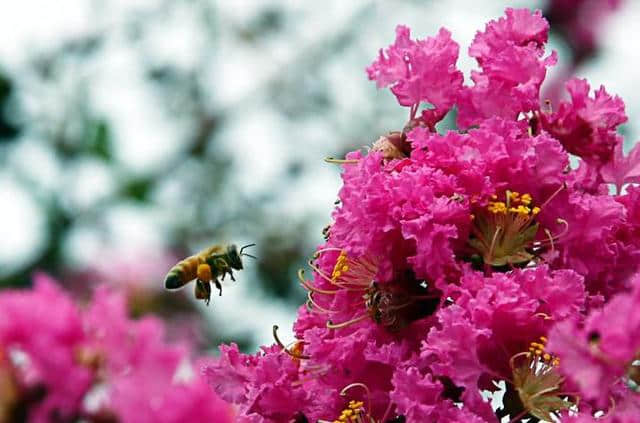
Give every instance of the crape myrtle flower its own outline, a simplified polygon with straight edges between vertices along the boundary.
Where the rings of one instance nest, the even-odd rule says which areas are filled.
[[[367,69],[369,78],[390,89],[401,105],[409,108],[409,120],[379,137],[366,151],[352,151],[343,159],[326,159],[342,167],[342,184],[331,222],[323,232],[325,238],[308,263],[309,272],[299,271],[298,282],[307,292],[307,303],[299,308],[291,345],[283,343],[274,330],[275,343],[252,355],[241,354],[235,345],[221,347],[221,357],[203,371],[220,397],[236,405],[240,422],[355,422],[364,423],[438,422],[559,421],[590,421],[594,415],[608,411],[603,421],[624,421],[636,411],[638,378],[635,360],[639,360],[633,317],[621,323],[636,305],[640,251],[640,189],[631,185],[638,182],[637,149],[624,156],[618,127],[626,120],[623,101],[601,89],[591,96],[588,82],[576,79],[566,84],[572,99],[554,107],[540,101],[540,87],[556,56],[545,52],[549,26],[539,11],[507,9],[504,17],[490,22],[475,38],[468,52],[481,68],[472,74],[472,85],[464,86],[455,65],[459,48],[446,30],[423,40],[411,40],[408,27],[398,26],[395,40]],[[438,132],[435,125],[452,109],[457,109],[458,129]],[[498,398],[503,385],[501,405],[492,407],[486,396]],[[599,338],[589,338],[589,331],[597,331]],[[579,166],[570,166],[572,155]]]
[[[541,127],[562,143],[566,150],[593,165],[599,167],[606,163],[610,162],[617,146],[622,144],[622,137],[616,133],[618,126],[627,121],[624,103],[618,96],[612,97],[602,85],[594,94],[593,98],[589,97],[590,86],[586,80],[574,78],[567,82],[566,86],[571,98],[570,102],[563,101],[558,105],[557,110],[550,112],[541,111],[539,115]]]
[[[458,125],[464,128],[480,123],[484,119],[495,116],[511,119],[516,119],[519,113],[539,109],[539,101],[540,87],[546,75],[546,68],[556,63],[556,52],[544,57],[544,46],[547,40],[549,26],[540,11],[532,12],[526,9],[508,9],[504,12],[506,16],[487,24],[484,32],[478,32],[469,49],[469,55],[477,60],[482,71],[472,71],[471,79],[474,83],[472,87],[465,86],[460,93],[457,105],[459,110]]]
[[[631,390],[636,390],[640,382],[640,367],[636,364],[640,356],[640,315],[637,311],[640,304],[640,276],[633,278],[633,290],[627,293],[619,293],[614,297],[601,309],[594,310],[582,321],[578,319],[567,320],[557,324],[550,332],[549,348],[562,360],[561,372],[576,385],[585,400],[595,401],[597,406],[607,406],[616,395],[616,388],[625,385]]]
[[[566,394],[555,358],[545,351],[546,335],[553,322],[563,320],[577,315],[583,310],[585,298],[583,280],[578,274],[569,270],[550,271],[545,265],[534,269],[517,270],[510,274],[495,273],[490,279],[477,272],[469,272],[462,277],[460,286],[450,293],[453,303],[438,312],[438,324],[431,329],[422,346],[421,358],[429,363],[435,374],[448,377],[457,385],[465,388],[462,397],[464,403],[477,412],[488,407],[480,397],[479,389],[495,390],[494,381],[506,381],[507,387],[505,398],[513,398],[511,419],[515,414],[530,415],[547,420],[557,411],[568,408],[571,404],[561,397]]]
[[[401,105],[411,108],[410,119],[415,118],[419,104],[426,101],[434,107],[428,112],[435,118],[429,124],[434,124],[444,116],[454,104],[456,96],[462,85],[463,75],[456,67],[459,50],[458,44],[451,39],[451,33],[442,27],[436,37],[430,37],[424,40],[411,40],[409,27],[399,25],[396,29],[396,40],[385,52],[380,48],[379,58],[366,70],[370,80],[375,80],[378,87],[391,86],[391,90]]]
[[[68,419],[75,415],[92,381],[90,369],[79,364],[76,358],[77,348],[86,339],[80,311],[68,295],[55,285],[53,281],[43,275],[38,275],[33,290],[4,290],[0,296],[0,365],[5,376],[6,389],[11,391],[12,395],[0,397],[2,423],[28,418],[32,422],[49,422],[51,418]]]
[[[81,308],[48,275],[36,275],[34,288],[30,290],[7,290],[0,293],[0,394],[0,422],[28,421],[32,422],[77,421],[137,422],[232,421],[231,407],[215,395],[201,377],[197,377],[190,362],[187,345],[167,345],[164,341],[164,328],[159,320],[149,317],[134,321],[127,317],[125,297],[102,287],[97,290],[87,308]]]

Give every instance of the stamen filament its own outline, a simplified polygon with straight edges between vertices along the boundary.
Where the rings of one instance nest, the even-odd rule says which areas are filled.
[[[300,282],[304,287],[310,291],[328,295],[333,295],[340,291],[338,290],[326,290],[319,288],[316,287],[310,284],[304,277],[304,269],[299,269],[298,273],[298,277]]]
[[[348,385],[341,390],[340,394],[341,396],[345,396],[348,391],[353,388],[358,387],[362,388],[366,392],[367,402],[367,413],[368,415],[371,409],[371,397],[369,388],[363,383],[357,382]]]
[[[328,282],[343,289],[353,291],[357,291],[362,290],[361,285],[360,285],[352,284],[358,287],[357,288],[353,288],[346,285],[342,283],[338,282],[333,279],[329,277],[321,270],[310,261],[308,263],[309,267],[317,273],[324,279]]]
[[[308,292],[307,296],[308,298],[308,304],[309,302],[312,304],[313,308],[315,308],[323,312],[328,314],[332,314],[334,312],[321,306],[317,303],[315,301],[313,298],[313,292]]]
[[[338,159],[330,157],[328,157],[324,159],[325,162],[333,164],[356,164],[360,161],[357,159]]]
[[[565,189],[567,188],[567,184],[563,183],[555,192],[551,194],[551,196],[546,199],[543,203],[543,204],[539,206],[542,211],[546,206],[551,201],[561,192]]]
[[[307,355],[302,354],[298,354],[291,351],[282,343],[278,336],[277,331],[279,329],[278,325],[273,325],[272,333],[275,341],[282,348],[284,352],[294,358],[299,359],[310,359],[311,357]]]
[[[365,313],[357,317],[347,321],[341,323],[335,324],[330,320],[326,322],[326,327],[330,329],[338,329],[346,327],[352,324],[354,324],[369,318],[369,315]]]

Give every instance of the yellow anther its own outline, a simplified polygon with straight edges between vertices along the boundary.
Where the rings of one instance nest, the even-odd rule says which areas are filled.
[[[497,195],[493,194],[492,196],[491,194],[491,199],[496,200],[497,199]]]
[[[543,351],[539,349],[535,351],[535,355],[539,356],[542,355]]]
[[[517,192],[510,192],[509,195],[510,200],[513,201],[517,201],[519,198],[519,193]]]
[[[509,208],[509,212],[516,213],[523,217],[527,217],[529,214],[531,210],[527,207],[522,205],[517,206],[519,207],[511,207]]]
[[[532,209],[532,214],[535,215],[536,215],[542,210],[537,206]]]
[[[543,356],[543,359],[546,361],[550,361],[552,357],[551,356],[549,353],[545,353]]]
[[[358,409],[362,407],[363,407],[364,403],[362,401],[358,401],[352,400],[349,403],[349,407],[352,409]]]
[[[354,411],[353,410],[349,408],[342,411],[342,416],[348,417],[352,415],[353,415]]]
[[[524,193],[520,198],[520,202],[523,204],[528,206],[531,203],[532,199],[531,195],[527,193]]]
[[[335,280],[341,277],[343,273],[349,270],[348,261],[346,254],[346,252],[342,251],[341,252],[337,259],[332,272],[331,279]]]
[[[545,344],[549,341],[548,340],[546,337],[542,336],[541,335],[540,340],[543,341],[541,342]]]
[[[489,202],[488,209],[491,212],[495,214],[501,213],[502,214],[506,213],[507,210],[506,205],[504,202]]]

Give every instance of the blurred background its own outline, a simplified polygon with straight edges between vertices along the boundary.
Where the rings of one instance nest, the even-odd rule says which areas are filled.
[[[98,283],[109,283],[127,292],[132,316],[155,312],[168,320],[172,337],[196,339],[201,349],[213,351],[220,342],[236,341],[247,352],[272,341],[271,326],[278,323],[286,341],[298,306],[305,300],[295,274],[322,241],[322,228],[328,224],[340,184],[339,169],[321,160],[371,143],[381,134],[402,128],[408,115],[387,90],[377,91],[364,72],[379,50],[393,42],[396,23],[408,24],[419,39],[433,34],[445,25],[462,48],[458,64],[467,77],[476,64],[465,55],[475,32],[491,19],[501,16],[506,6],[542,8],[552,24],[550,48],[558,51],[560,60],[548,80],[544,96],[557,100],[559,80],[571,75],[588,78],[595,88],[602,84],[625,99],[630,122],[623,128],[629,144],[639,136],[640,92],[635,88],[640,52],[635,45],[640,17],[640,2],[611,0],[507,1],[325,0],[321,2],[252,0],[219,1],[205,0],[28,0],[3,4],[0,18],[0,289],[29,285],[34,271],[46,271],[83,299]],[[236,274],[237,282],[224,282],[222,297],[214,296],[209,308],[193,299],[192,286],[175,294],[163,290],[163,276],[176,261],[213,243],[258,244],[250,250],[258,260],[245,259],[246,269]]]

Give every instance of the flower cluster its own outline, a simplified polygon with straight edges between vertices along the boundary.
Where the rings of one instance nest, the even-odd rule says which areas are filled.
[[[204,369],[211,384],[223,399],[239,405],[239,422],[444,422],[553,421],[582,422],[593,421],[628,422],[640,420],[640,365],[640,318],[636,308],[640,305],[640,189],[629,185],[640,181],[637,170],[640,158],[637,148],[625,157],[617,127],[626,120],[623,101],[601,88],[591,95],[588,82],[574,78],[565,85],[571,99],[553,105],[540,98],[540,87],[557,55],[545,52],[549,24],[537,11],[507,9],[505,16],[490,23],[476,35],[468,51],[480,66],[466,86],[456,65],[459,47],[444,28],[425,40],[412,40],[407,27],[398,26],[395,40],[366,71],[379,87],[389,87],[401,106],[409,108],[409,122],[379,138],[367,152],[354,151],[341,161],[343,184],[326,238],[309,263],[310,279],[301,271],[298,280],[308,292],[308,303],[301,307],[294,327],[295,341],[287,347],[275,333],[276,343],[253,355],[241,354],[235,345],[221,347],[222,358]],[[458,129],[440,133],[435,126],[450,112],[456,113]]]
[[[232,411],[229,405],[215,395],[190,362],[188,345],[167,345],[164,340],[164,328],[160,321],[149,317],[133,321],[127,316],[124,296],[102,287],[96,291],[92,300],[84,309],[80,307],[47,276],[37,275],[33,289],[28,291],[3,291],[0,295],[0,423],[26,421],[38,423],[83,421],[90,422],[232,422]]]

